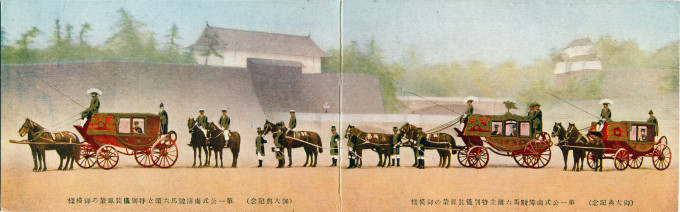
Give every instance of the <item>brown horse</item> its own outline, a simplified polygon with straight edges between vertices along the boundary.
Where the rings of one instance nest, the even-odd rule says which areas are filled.
[[[208,166],[209,158],[210,158],[209,154],[208,143],[206,136],[199,128],[196,120],[190,117],[187,124],[191,138],[189,145],[192,147],[194,154],[194,162],[192,167],[196,167],[196,161],[197,149],[198,151],[198,157],[199,167]],[[205,153],[206,157],[205,166],[202,162],[201,156],[201,148]]]
[[[223,161],[222,157],[224,148],[230,148],[233,157],[232,164],[231,168],[236,168],[238,158],[238,154],[240,150],[240,134],[237,132],[229,132],[229,139],[227,143],[225,136],[224,131],[219,128],[214,122],[211,122],[208,127],[207,132],[207,137],[210,145],[215,154],[215,162],[216,162],[214,167],[218,167],[218,153],[221,167],[223,168]]]
[[[585,151],[590,152],[593,158],[594,162],[594,171],[602,171],[602,163],[604,151],[603,148],[603,143],[601,139],[595,135],[590,134],[590,133],[584,136],[580,133],[577,127],[573,123],[569,123],[566,136],[566,140],[576,140],[572,144],[579,146],[583,146],[584,152],[580,153],[579,157],[586,158]],[[584,164],[581,162],[581,166]],[[575,155],[575,160],[577,160],[576,157]]]
[[[292,149],[295,148],[303,147],[306,154],[306,161],[303,167],[306,167],[309,163],[311,167],[316,167],[317,164],[318,154],[323,152],[322,144],[320,136],[317,133],[309,131],[290,131],[285,127],[279,127],[275,124],[266,120],[263,129],[264,131],[263,136],[272,131],[272,138],[276,140],[276,133],[285,132],[285,135],[281,137],[279,142],[283,146],[281,147],[287,149],[289,158],[289,162],[288,167],[292,167]]]
[[[54,145],[48,144],[29,144],[33,158],[34,163],[34,167],[33,171],[46,171],[45,150],[56,150],[60,158],[60,165],[58,170],[72,170],[74,161],[79,159],[80,155],[80,145],[71,145],[57,144],[61,143],[80,144],[78,137],[73,133],[67,131],[57,132],[49,132],[45,130],[45,128],[27,118],[19,131],[19,135],[22,137],[28,134],[28,142],[55,143]],[[66,164],[62,167],[64,158],[66,160]]]
[[[348,125],[345,134],[345,138],[349,138],[349,135],[356,134],[359,143],[355,144],[354,151],[356,155],[358,155],[357,167],[361,169],[362,163],[362,149],[370,149],[378,153],[379,158],[379,162],[377,166],[382,166],[384,167],[387,163],[387,158],[391,153],[392,150],[391,145],[393,134],[377,133],[370,133],[364,132],[352,125]]]
[[[437,150],[440,157],[439,167],[446,168],[450,168],[451,155],[458,152],[452,148],[456,147],[455,139],[450,134],[444,133],[426,133],[426,141],[424,144],[425,149],[432,149]],[[417,133],[417,127],[413,125],[407,123],[399,129],[399,133],[403,133],[405,138],[409,140],[405,146],[411,146],[414,152],[414,156],[415,158],[417,149],[416,149],[412,140],[416,139],[419,135]],[[414,163],[414,167],[418,164]]]
[[[555,122],[551,136],[558,138],[559,143],[555,144],[562,150],[564,161],[564,165],[563,170],[567,171],[568,157],[569,151],[573,150],[573,156],[574,162],[573,166],[572,171],[578,171],[583,170],[583,162],[585,158],[585,149],[580,147],[585,147],[587,140],[573,133],[572,136],[567,137],[567,130],[563,127],[561,123]],[[570,129],[573,124],[570,123]]]

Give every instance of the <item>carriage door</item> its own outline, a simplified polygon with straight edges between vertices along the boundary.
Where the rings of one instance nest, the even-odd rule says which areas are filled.
[[[531,122],[526,121],[522,121],[521,123],[520,121],[520,129],[519,127],[520,133],[518,134],[522,137],[531,137]]]
[[[131,130],[131,118],[129,117],[120,117],[119,120],[117,128],[118,128],[118,133],[121,134],[130,134]]]
[[[499,121],[493,121],[492,124],[492,128],[491,135],[494,136],[502,136],[503,134],[503,123]]]
[[[504,136],[509,137],[516,137],[517,135],[517,121],[511,120],[509,120],[505,122],[505,130],[504,128],[505,133]]]

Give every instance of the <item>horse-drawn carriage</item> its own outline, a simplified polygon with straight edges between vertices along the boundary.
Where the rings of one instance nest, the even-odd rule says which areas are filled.
[[[160,116],[152,114],[138,113],[98,113],[88,119],[83,127],[77,125],[73,125],[85,140],[81,144],[80,159],[76,162],[83,168],[91,168],[96,162],[102,169],[110,169],[116,166],[119,160],[119,154],[128,155],[134,155],[138,164],[144,167],[148,167],[157,166],[163,168],[168,168],[174,165],[177,160],[178,154],[178,149],[176,143],[177,136],[175,132],[171,130],[167,135],[162,135],[160,127]]]
[[[669,167],[671,160],[671,151],[667,144],[667,140],[666,136],[661,136],[657,142],[655,142],[656,132],[655,125],[647,122],[626,121],[616,122],[611,121],[607,122],[592,122],[586,137],[590,138],[594,136],[602,141],[603,158],[613,159],[616,170],[623,170],[630,166],[631,168],[636,169],[641,167],[644,157],[652,157],[654,167],[659,170],[664,170]],[[590,150],[586,155],[589,167],[595,169],[595,160]]]
[[[465,126],[462,132],[456,128],[458,135],[465,142],[465,147],[457,153],[458,161],[465,167],[483,168],[488,164],[489,156],[488,150],[500,155],[513,157],[516,163],[522,167],[541,168],[546,166],[549,162],[551,158],[551,150],[552,142],[549,135],[544,132],[540,132],[536,133],[532,132],[532,122],[529,117],[510,114],[504,115],[473,115],[469,117]],[[485,142],[490,147],[484,147]]]

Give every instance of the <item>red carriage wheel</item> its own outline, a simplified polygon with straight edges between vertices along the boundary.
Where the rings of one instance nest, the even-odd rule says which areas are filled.
[[[468,151],[467,158],[469,162],[470,166],[479,169],[483,168],[488,164],[489,156],[488,152],[486,148],[482,146],[476,146],[474,147],[473,147]]]
[[[633,169],[637,169],[640,168],[643,162],[644,157],[642,156],[638,156],[635,155],[631,156],[629,161],[628,162],[629,167]]]
[[[657,143],[658,146],[658,144],[669,145],[667,144],[667,140],[666,136],[662,136]]]
[[[592,169],[595,169],[595,162],[593,156],[593,154],[589,151],[587,151],[586,154],[586,158],[588,166]]]
[[[630,156],[626,150],[622,148],[619,148],[615,154],[614,158],[615,168],[618,170],[625,170],[628,166],[628,161],[630,160]]]
[[[653,157],[652,158],[654,167],[659,170],[664,170],[668,168],[671,162],[672,157],[671,152],[671,150],[667,145],[661,144],[655,146],[653,153]]]
[[[551,159],[550,140],[535,140],[537,141],[532,141],[525,147],[524,154],[526,164],[530,167],[535,168],[543,168],[548,164]],[[541,133],[544,134],[546,133]]]
[[[136,151],[135,152],[135,158],[138,164],[143,167],[152,167],[155,165],[155,161],[157,160],[158,155],[155,155],[151,153],[154,152],[150,149],[146,149],[148,150]]]
[[[116,166],[118,162],[119,158],[118,152],[117,151],[113,146],[109,145],[104,145],[106,146],[103,146],[98,149],[96,154],[97,158],[97,163],[101,169],[110,169]]]
[[[513,154],[513,157],[515,161],[519,166],[523,167],[527,167],[525,158],[523,154]]]
[[[87,143],[84,141],[80,143],[81,147],[80,153],[80,157],[77,161],[77,163],[81,168],[85,168],[85,169],[93,167],[96,162],[95,160],[96,151],[91,144]]]
[[[154,164],[161,168],[168,168],[173,166],[177,160],[178,156],[178,149],[175,142],[169,139],[165,139],[154,145],[152,149],[152,154],[154,155],[151,159],[155,158]]]
[[[468,160],[467,159],[467,153],[468,148],[466,146],[465,148],[458,151],[457,156],[459,162],[462,166],[466,167],[470,167],[470,164]]]
[[[542,132],[536,135],[536,139],[546,143],[549,145],[547,146],[552,146],[551,136],[546,132]]]

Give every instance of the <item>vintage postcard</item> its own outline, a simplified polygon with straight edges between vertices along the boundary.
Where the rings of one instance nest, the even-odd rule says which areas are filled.
[[[679,71],[680,5],[674,1],[389,1],[385,0],[273,1],[143,1],[121,0],[89,1],[0,1],[2,35],[0,96],[1,210],[12,211],[548,211],[678,211]]]

